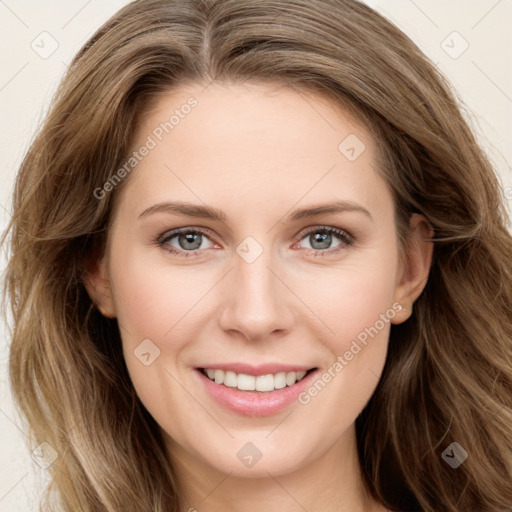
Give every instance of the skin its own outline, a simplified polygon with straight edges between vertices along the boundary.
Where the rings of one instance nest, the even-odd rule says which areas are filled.
[[[385,507],[370,499],[363,486],[356,449],[355,421],[376,388],[385,362],[390,326],[406,321],[427,280],[432,254],[432,242],[422,241],[431,234],[427,221],[417,213],[411,217],[411,243],[404,264],[399,262],[392,194],[377,172],[376,144],[368,132],[346,112],[321,97],[276,85],[212,83],[207,87],[190,83],[163,96],[146,112],[135,134],[134,149],[140,147],[155,128],[193,95],[199,104],[138,164],[119,194],[104,256],[92,265],[86,289],[104,316],[118,318],[127,366],[138,397],[160,425],[188,507],[203,511],[386,511]],[[306,406],[297,402],[279,414],[263,417],[248,417],[229,411],[212,400],[193,370],[204,362],[278,362],[302,364],[326,371],[366,327],[370,327],[397,302],[403,307]],[[169,253],[154,241],[161,235],[179,227],[203,228],[212,234],[201,242],[202,254],[185,257]],[[225,221],[190,217],[163,210],[138,218],[145,209],[159,203],[177,200],[222,209]],[[366,208],[372,217],[357,211],[326,213],[293,221],[285,220],[292,210],[345,199]],[[333,233],[330,245],[320,246],[304,230],[330,225],[349,232],[355,240],[347,246]],[[351,133],[365,144],[365,150],[352,162],[337,147]],[[250,264],[235,251],[247,236],[253,237],[264,251]],[[147,367],[133,353],[145,338],[160,349],[160,355]],[[236,454],[249,441],[263,454],[260,460],[250,468],[241,463]],[[176,237],[166,245],[187,252]]]

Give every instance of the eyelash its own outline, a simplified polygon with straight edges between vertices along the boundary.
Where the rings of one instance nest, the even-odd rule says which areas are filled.
[[[309,251],[312,251],[315,257],[320,256],[331,255],[336,253],[353,244],[355,240],[348,232],[334,227],[326,226],[316,226],[300,233],[299,238],[299,242],[304,238],[312,233],[321,232],[329,234],[334,234],[342,241],[339,245],[332,249],[320,250],[305,248]],[[170,253],[182,257],[198,256],[208,249],[195,250],[191,251],[178,250],[170,246],[165,247],[169,241],[178,235],[185,233],[189,233],[200,234],[209,238],[210,233],[200,228],[195,228],[188,227],[184,228],[178,228],[172,231],[161,234],[155,241],[158,246]]]

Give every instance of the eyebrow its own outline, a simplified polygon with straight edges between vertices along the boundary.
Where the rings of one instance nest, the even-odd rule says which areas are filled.
[[[147,208],[139,214],[138,218],[142,218],[155,213],[165,212],[197,218],[208,219],[224,222],[226,221],[226,215],[222,210],[204,205],[199,205],[183,202],[167,202],[154,205]],[[351,201],[341,200],[333,202],[295,210],[284,218],[286,222],[290,222],[325,214],[347,212],[360,212],[372,219],[372,215],[367,209],[360,205]]]

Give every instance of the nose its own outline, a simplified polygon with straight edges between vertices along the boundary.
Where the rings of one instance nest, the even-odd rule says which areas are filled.
[[[234,267],[223,291],[226,294],[220,318],[220,327],[226,331],[235,331],[241,334],[250,341],[262,340],[278,333],[282,334],[290,330],[294,323],[295,319],[290,301],[292,293],[281,279],[279,270],[272,265],[272,258],[268,251],[264,251],[257,260],[249,263],[237,255],[234,256]]]

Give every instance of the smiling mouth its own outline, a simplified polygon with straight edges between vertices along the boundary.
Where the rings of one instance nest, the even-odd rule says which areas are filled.
[[[256,376],[217,369],[199,368],[197,369],[210,380],[221,386],[232,388],[236,388],[241,391],[257,391],[266,393],[292,386],[303,379],[310,373],[316,369],[316,367],[305,371],[278,372],[276,373]]]

